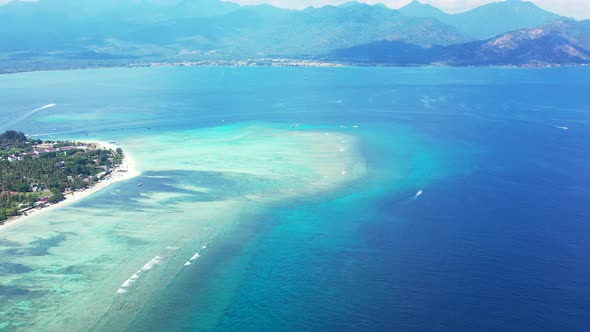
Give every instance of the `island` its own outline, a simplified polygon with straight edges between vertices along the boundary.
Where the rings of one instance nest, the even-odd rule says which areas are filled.
[[[116,173],[127,172],[128,166],[122,149],[97,143],[66,141],[44,141],[27,137],[24,133],[11,130],[0,134],[0,225],[15,218],[26,216],[31,213],[59,203],[75,193],[85,191],[113,178]]]

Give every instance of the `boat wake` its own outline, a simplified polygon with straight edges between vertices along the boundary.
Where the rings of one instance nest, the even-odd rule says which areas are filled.
[[[58,105],[54,103],[51,103],[35,109],[29,112],[30,113],[34,113],[45,109],[52,108]]]
[[[421,189],[414,195],[413,199],[416,199],[423,195],[423,190]]]
[[[46,109],[53,108],[57,106],[57,105],[58,104],[52,103],[34,109],[24,114],[20,117],[12,121],[5,125],[7,127],[11,127],[15,125],[33,115],[38,112]]]
[[[561,126],[553,126],[554,128],[564,130],[569,130],[569,127]]]

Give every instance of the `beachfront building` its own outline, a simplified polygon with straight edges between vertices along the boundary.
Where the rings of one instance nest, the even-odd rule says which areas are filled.
[[[10,163],[11,162],[19,160],[23,160],[23,156],[21,156],[11,155],[7,157],[7,159]]]

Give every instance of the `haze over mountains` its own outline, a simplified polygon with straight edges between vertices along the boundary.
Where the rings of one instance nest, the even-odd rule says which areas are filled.
[[[280,57],[318,59],[338,61],[408,65],[413,64],[488,65],[575,64],[588,63],[590,29],[588,21],[574,21],[543,10],[529,2],[514,0],[488,4],[460,14],[447,14],[436,8],[416,1],[397,11],[381,5],[370,5],[353,2],[338,6],[289,10],[266,5],[246,6],[215,0],[179,0],[164,2],[156,0],[41,0],[37,2],[13,2],[0,7],[0,29],[11,32],[0,35],[0,70],[7,71],[85,66],[116,65],[155,61],[238,60],[247,58]]]
[[[490,3],[463,13],[455,14],[448,14],[432,6],[415,1],[400,9],[399,12],[407,16],[424,17],[432,17],[443,23],[453,26],[466,35],[474,39],[487,39],[509,31],[540,26],[559,19],[559,15],[544,10],[538,7],[531,2],[516,0],[508,0],[502,2]]]

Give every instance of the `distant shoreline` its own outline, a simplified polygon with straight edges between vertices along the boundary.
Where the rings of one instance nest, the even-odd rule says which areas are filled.
[[[10,218],[4,221],[4,224],[0,225],[0,232],[4,231],[17,224],[24,222],[33,217],[61,207],[66,206],[81,200],[115,183],[131,179],[140,175],[141,173],[136,167],[135,161],[130,157],[128,153],[124,152],[122,163],[115,168],[110,174],[92,186],[88,188],[70,193],[66,195],[63,201],[41,208],[37,208],[27,211],[27,215],[21,215]],[[78,141],[78,142],[95,145],[101,148],[115,150],[118,147],[113,144],[109,143],[93,141]]]
[[[232,64],[227,61],[219,61],[222,63],[215,63],[215,61],[189,61],[167,62],[132,63],[128,64],[104,64],[93,66],[82,66],[62,67],[31,69],[18,69],[12,70],[0,69],[0,75],[5,75],[25,73],[62,71],[77,70],[91,70],[121,68],[137,68],[160,67],[226,67],[230,68],[245,67],[281,67],[286,68],[291,67],[340,68],[347,67],[404,68],[429,67],[456,68],[509,68],[532,69],[574,67],[590,67],[590,64],[557,64],[501,65],[467,65],[435,64],[408,64],[372,63],[337,61],[319,61],[302,60],[291,63],[271,64]]]

